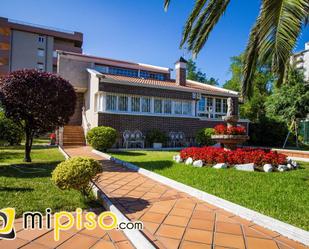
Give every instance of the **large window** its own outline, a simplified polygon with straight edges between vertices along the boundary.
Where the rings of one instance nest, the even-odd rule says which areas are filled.
[[[138,77],[138,70],[129,69],[113,67],[109,67],[108,69],[108,73],[113,74],[126,76],[133,77]]]
[[[37,51],[37,55],[40,57],[44,57],[45,55],[45,50],[43,49],[38,49]]]
[[[171,114],[172,112],[172,101],[170,100],[164,100],[164,113],[167,114]]]
[[[134,96],[122,94],[99,94],[97,98],[97,110],[101,112],[107,111],[110,112],[135,113],[152,114],[158,114],[166,116],[172,115],[183,116],[192,116],[192,101],[182,100],[176,100],[161,98],[157,98],[142,96]]]
[[[180,101],[175,101],[174,104],[174,110],[175,114],[182,114],[182,102]]]
[[[140,71],[140,77],[142,78],[149,79],[147,78],[159,80],[164,80],[164,75],[160,73],[156,73],[145,71]]]
[[[162,113],[163,111],[162,99],[154,99],[154,113]]]
[[[149,113],[151,112],[151,99],[147,97],[143,97],[142,96],[141,101],[142,112]]]
[[[218,98],[208,97],[202,96],[200,100],[198,102],[198,116],[202,117],[211,118],[215,118],[219,119],[223,116],[226,115],[227,109],[227,99],[225,98]]]
[[[182,102],[182,114],[185,115],[190,115],[192,112],[192,107],[191,102],[187,101],[183,101],[185,102]]]
[[[131,100],[131,111],[134,112],[140,112],[140,97],[132,97]]]
[[[118,99],[118,110],[121,111],[128,111],[128,97],[126,96],[119,96]]]
[[[110,111],[114,111],[117,110],[117,96],[113,95],[107,95],[106,98],[106,110]]]

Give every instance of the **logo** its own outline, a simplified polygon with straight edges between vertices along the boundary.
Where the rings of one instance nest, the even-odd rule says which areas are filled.
[[[16,235],[14,227],[15,213],[15,209],[13,208],[6,208],[0,210],[0,239],[4,239],[9,240],[15,239]],[[2,221],[2,225],[1,223]]]

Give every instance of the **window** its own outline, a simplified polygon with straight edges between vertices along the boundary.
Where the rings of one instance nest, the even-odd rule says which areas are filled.
[[[164,80],[164,74],[159,73],[155,73],[146,71],[140,71],[140,77],[142,78],[149,79],[147,78],[159,80]]]
[[[95,70],[97,70],[99,72],[104,73],[108,73],[108,67],[107,66],[99,65],[95,65]]]
[[[126,76],[133,77],[138,77],[138,72],[137,70],[121,68],[113,67],[109,67],[108,69],[108,73],[113,74]]]
[[[43,43],[44,43],[44,39],[45,41],[44,36],[39,36],[38,38],[38,42]]]
[[[118,110],[121,111],[128,111],[128,97],[126,96],[119,96],[118,99]]]
[[[222,111],[222,106],[221,102],[222,104],[221,100],[223,99],[217,99],[217,97],[215,101],[216,104],[215,108],[215,112],[217,112],[221,113]]]
[[[198,111],[201,112],[205,112],[205,108],[206,100],[204,96],[202,97],[201,98],[198,102]]]
[[[140,112],[140,97],[132,97],[131,100],[131,111],[134,112]]]
[[[182,102],[180,101],[175,101],[174,104],[174,113],[177,114],[182,114]]]
[[[44,57],[45,55],[45,50],[43,49],[38,49],[37,51],[37,55],[40,57]]]
[[[171,114],[172,112],[172,101],[170,100],[164,100],[164,113],[167,114]]]
[[[206,112],[210,115],[213,111],[213,98],[209,98],[208,96],[207,101],[206,108]],[[211,118],[211,116],[208,117]]]
[[[163,108],[162,104],[162,100],[160,99],[154,99],[154,112],[157,113],[162,113],[162,106]]]
[[[191,102],[187,101],[183,101],[185,102],[182,102],[182,107],[183,115],[190,115],[192,113]]]
[[[57,58],[58,52],[57,51],[53,51],[53,58]]]
[[[117,96],[113,95],[107,95],[106,98],[106,110],[111,111],[115,111],[117,108]]]
[[[141,102],[142,112],[146,112],[147,113],[151,112],[151,106],[150,102],[151,104],[151,100],[152,99],[143,97],[142,99],[141,97]]]
[[[37,69],[42,72],[42,70],[43,72],[45,68],[44,63],[37,63]]]
[[[223,99],[223,113],[227,113],[227,99]]]

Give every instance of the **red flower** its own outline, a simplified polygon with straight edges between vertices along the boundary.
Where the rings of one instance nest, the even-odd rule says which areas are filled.
[[[195,147],[189,147],[180,151],[180,157],[184,160],[190,157],[194,160],[201,160],[207,164],[223,163],[227,163],[232,165],[237,164],[250,163],[254,163],[259,166],[269,163],[273,165],[285,164],[287,159],[285,155],[275,152],[277,151],[272,151],[260,149],[248,148],[241,149],[239,148],[233,151],[227,151],[222,148],[208,147],[201,147],[203,148]]]
[[[57,139],[56,138],[56,134],[55,133],[51,133],[50,135],[50,139],[53,140]]]
[[[216,136],[217,135],[242,135],[246,134],[246,130],[245,127],[241,126],[236,126],[228,127],[224,125],[220,124],[221,125],[216,125],[214,128]]]

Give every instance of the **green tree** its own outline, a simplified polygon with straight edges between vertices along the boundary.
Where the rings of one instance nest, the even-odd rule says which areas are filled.
[[[187,79],[188,79],[212,85],[218,85],[218,80],[212,77],[208,79],[206,76],[206,73],[204,73],[199,69],[197,68],[196,63],[196,62],[191,59],[189,59],[187,63]]]
[[[265,102],[272,91],[272,87],[274,79],[273,75],[271,72],[269,62],[268,64],[258,67],[255,72],[252,82],[254,89],[253,95],[250,99],[240,106],[240,116],[243,118],[249,118],[253,122],[258,122],[262,120],[266,115],[266,107]],[[223,87],[230,90],[239,91],[241,88],[241,82],[243,78],[243,73],[242,69],[244,64],[244,56],[242,53],[241,55],[232,57],[231,60],[231,64],[229,70],[231,73],[231,79],[226,82]]]
[[[304,80],[303,73],[294,69],[291,69],[288,74],[287,83],[282,85],[281,88],[275,88],[273,94],[268,98],[266,103],[267,109],[267,115],[272,118],[285,122],[289,127],[295,129],[297,128],[296,123],[297,119],[305,118],[309,111],[309,85]]]
[[[265,64],[268,61],[272,61],[272,70],[277,77],[277,82],[279,86],[284,81],[292,51],[301,32],[303,27],[308,23],[309,15],[309,0],[262,0],[259,15],[251,31],[244,58],[243,76],[241,89],[243,96],[251,97],[254,89],[253,79],[257,66]],[[226,10],[231,0],[196,0],[195,5],[191,13],[186,22],[180,46],[187,45],[188,49],[195,56],[200,52],[207,40],[211,32],[218,22]],[[167,9],[171,0],[164,0],[164,7]]]

